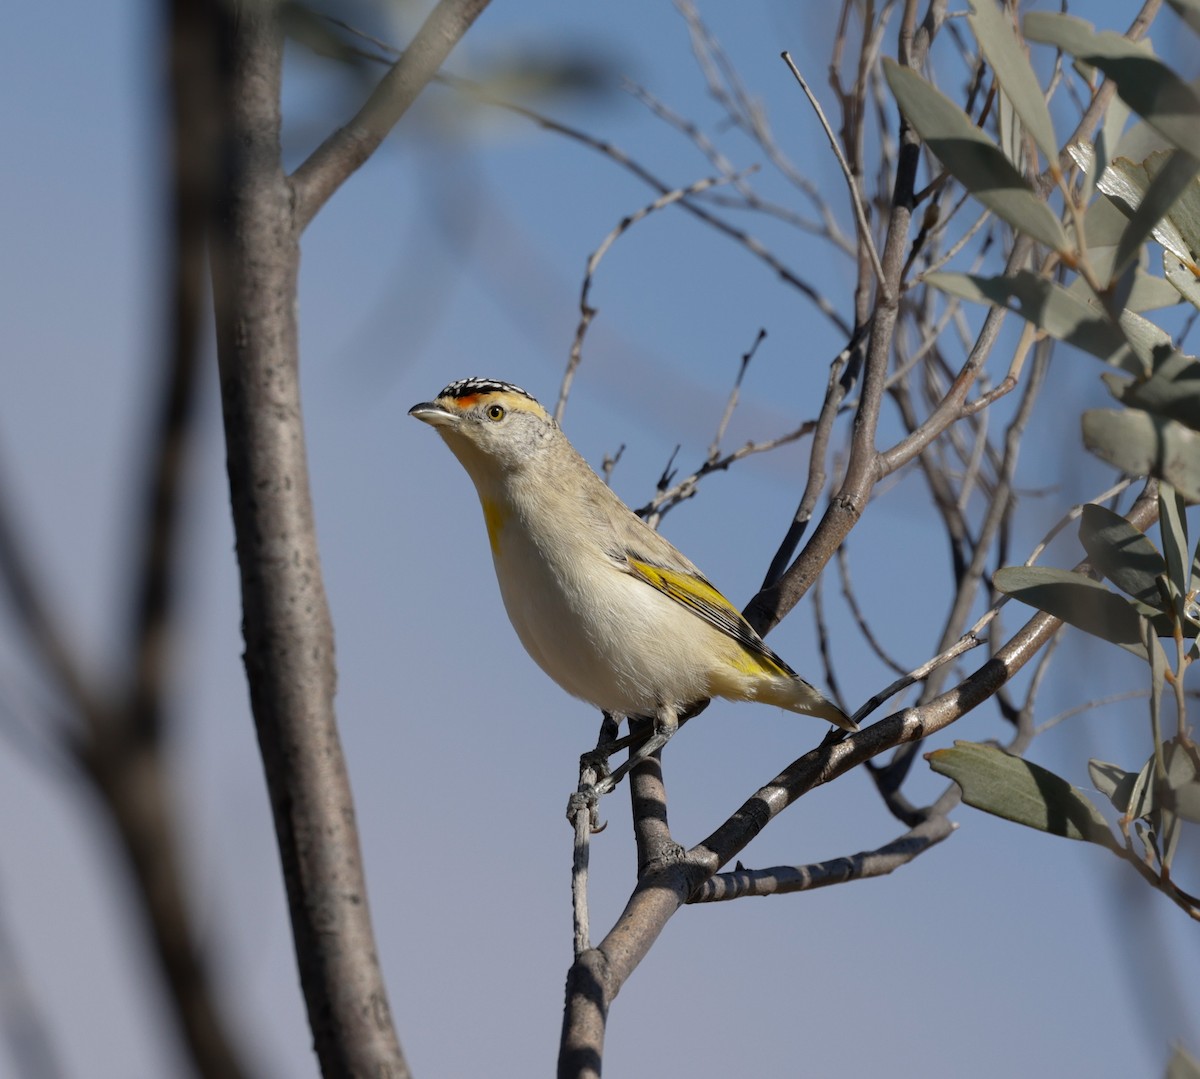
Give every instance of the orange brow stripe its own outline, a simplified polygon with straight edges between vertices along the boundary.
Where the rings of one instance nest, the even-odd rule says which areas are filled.
[[[455,405],[463,409],[471,407],[479,398],[479,394],[470,394],[455,399]]]

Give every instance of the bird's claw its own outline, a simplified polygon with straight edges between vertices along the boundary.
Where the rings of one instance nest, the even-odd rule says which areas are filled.
[[[579,789],[570,796],[566,815],[569,822],[575,827],[580,814],[587,814],[589,832],[597,834],[603,831],[607,826],[607,822],[601,824],[599,820],[598,809],[599,800],[603,792],[599,790],[597,786],[590,784],[581,784]]]

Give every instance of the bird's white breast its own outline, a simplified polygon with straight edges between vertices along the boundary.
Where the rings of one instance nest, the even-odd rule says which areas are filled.
[[[581,536],[579,530],[595,524],[581,520],[556,522],[559,527],[575,529],[573,544],[563,544],[551,534],[531,534],[514,515],[494,528],[493,555],[503,601],[512,624],[528,653],[562,688],[604,710],[620,714],[653,714],[662,703],[686,704],[707,695],[710,671],[696,656],[711,654],[711,648],[695,648],[696,643],[716,632],[677,603],[621,569],[603,549],[604,536]],[[563,552],[584,539],[589,557],[567,557]]]

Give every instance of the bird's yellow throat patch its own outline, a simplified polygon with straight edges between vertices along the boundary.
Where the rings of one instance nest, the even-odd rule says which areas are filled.
[[[482,506],[491,549],[494,556],[499,553],[500,534],[509,516],[509,509],[497,502],[486,499],[481,499]]]

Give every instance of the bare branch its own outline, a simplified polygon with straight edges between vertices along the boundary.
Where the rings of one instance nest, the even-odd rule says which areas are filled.
[[[776,583],[790,564],[824,487],[826,478],[826,462],[834,424],[851,386],[859,378],[870,322],[860,327],[831,363],[823,404],[815,426],[805,488],[788,529],[766,572],[762,588],[768,588]]]
[[[942,814],[927,819],[894,840],[877,849],[805,866],[781,866],[760,870],[738,869],[710,877],[688,900],[689,904],[727,901],[748,896],[761,896],[792,893],[886,875],[907,864],[954,832],[957,826]]]
[[[372,99],[364,137],[349,136],[319,152],[306,171],[304,213],[294,213],[292,188],[279,162],[282,38],[272,3],[220,9],[230,74],[223,103],[225,167],[221,227],[213,237],[213,285],[229,479],[244,611],[245,666],[274,817],[300,975],[317,1054],[324,1076],[409,1075],[392,1023],[375,951],[353,803],[334,712],[334,639],[318,554],[300,401],[296,307],[300,226],[382,135],[390,115],[414,96],[422,75],[427,78],[466,24],[444,25],[451,12],[475,14],[482,6],[443,3],[422,32],[441,38],[413,47],[411,61],[402,60],[382,100]]]
[[[296,230],[302,231],[341,184],[368,159],[438,71],[451,51],[486,7],[489,0],[438,0],[412,41],[350,122],[329,136],[292,175],[295,197]]]

